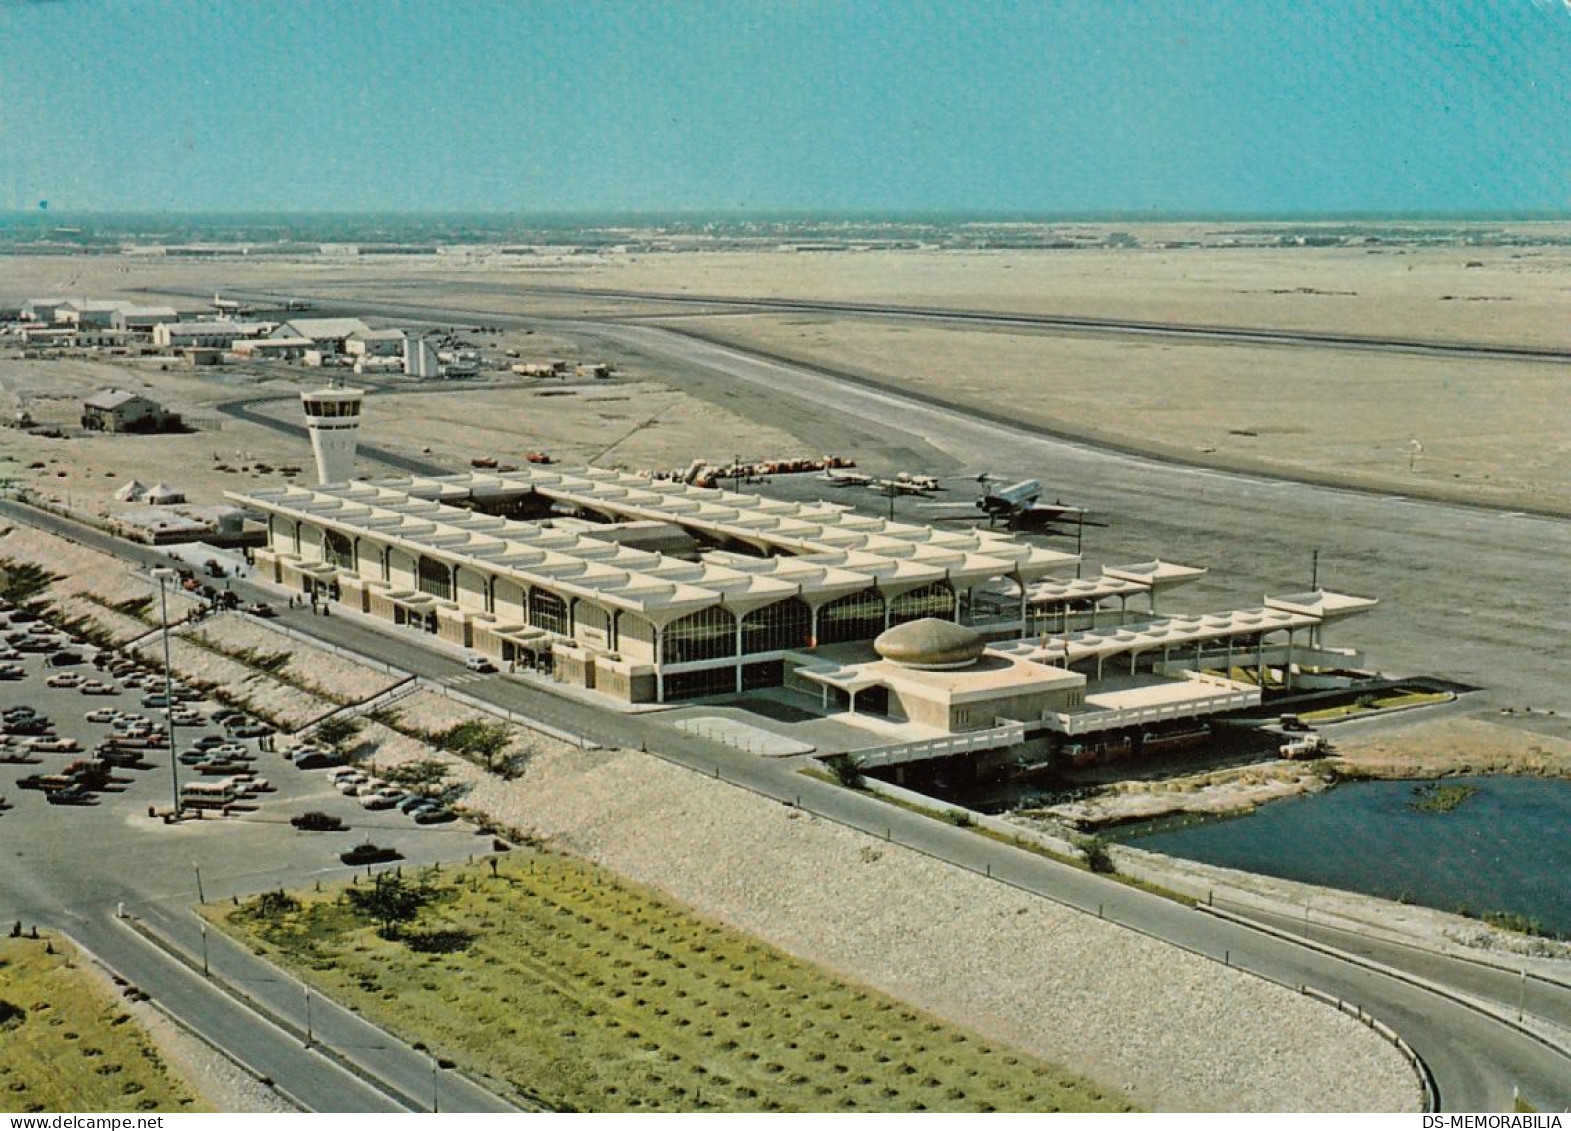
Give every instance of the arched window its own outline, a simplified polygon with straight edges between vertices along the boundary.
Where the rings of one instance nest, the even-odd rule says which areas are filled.
[[[662,663],[673,664],[734,656],[735,652],[735,620],[730,611],[717,605],[687,615],[668,626],[663,636]]]
[[[750,654],[806,647],[810,644],[812,617],[810,606],[800,598],[792,597],[750,612],[743,618],[743,654]]]
[[[328,530],[324,532],[323,548],[324,560],[328,563],[340,568],[352,570],[356,568],[353,544],[349,537],[335,530]]]
[[[869,639],[878,635],[884,629],[884,599],[875,589],[868,589],[834,600],[819,610],[818,644],[828,644]]]
[[[417,568],[418,590],[443,599],[451,600],[453,595],[453,581],[451,568],[444,563],[421,555]]]
[[[567,611],[565,602],[555,594],[543,589],[532,589],[529,594],[528,603],[528,618],[531,626],[547,630],[564,636],[568,635]]]
[[[905,593],[893,598],[890,603],[890,624],[895,625],[927,617],[935,617],[948,620],[953,618],[955,597],[951,585],[946,581],[940,581]]]

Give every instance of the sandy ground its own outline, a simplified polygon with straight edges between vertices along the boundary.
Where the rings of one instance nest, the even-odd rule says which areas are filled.
[[[999,332],[859,319],[760,315],[671,322],[699,333],[870,379],[895,388],[998,412],[1051,431],[1186,461],[1378,489],[1489,503],[1510,508],[1571,512],[1571,406],[1563,395],[1571,364],[1522,363],[1338,350],[1312,350]]]
[[[1505,773],[1571,778],[1571,740],[1528,731],[1503,721],[1511,715],[1426,717],[1419,711],[1408,721],[1394,721],[1370,731],[1326,731],[1335,743],[1338,757],[1332,763],[1350,773],[1376,777],[1400,778]]]
[[[548,320],[570,317],[641,318],[659,315],[659,303],[541,292],[546,287],[882,302],[1216,325],[1255,326],[1456,342],[1571,348],[1571,251],[1552,246],[1229,247],[1235,225],[1172,225],[1140,230],[1142,240],[1198,240],[1204,247],[1034,251],[737,252],[500,256],[481,249],[389,262],[323,259],[168,262],[150,258],[13,258],[7,286],[16,299],[61,291],[147,298],[141,289],[180,288],[199,294],[243,287],[390,299],[541,317],[540,331],[505,341],[526,356],[586,354]],[[1045,427],[1201,462],[1504,506],[1571,513],[1571,408],[1559,393],[1571,365],[1000,332],[864,319],[767,315],[694,316],[704,308],[666,306],[660,323],[695,329],[969,403],[1008,408]],[[747,421],[748,405],[696,384],[698,396],[631,392],[627,402],[590,404],[604,396],[487,399],[483,407],[435,398],[412,415],[440,424],[426,436],[417,423],[388,423],[381,433],[395,448],[464,457],[479,443],[501,457],[539,447],[630,466],[682,464],[716,445],[776,455],[812,445]],[[0,470],[96,498],[130,475],[185,476],[200,493],[245,485],[253,473],[214,473],[208,464],[309,464],[305,446],[212,416],[211,404],[263,380],[260,374],[194,378],[141,363],[122,380],[108,366],[0,361],[6,393],[67,394],[62,402],[34,401],[73,420],[81,390],[140,381],[218,433],[145,442],[123,437],[19,444],[0,435]],[[681,386],[688,376],[653,372],[628,359],[630,381]],[[1564,234],[1563,225],[1518,226],[1528,238]],[[287,394],[316,375],[295,371],[280,390]],[[1409,465],[1409,443],[1416,438],[1425,450]]]
[[[277,485],[292,468],[301,482],[315,481],[309,442],[218,413],[218,403],[274,395],[280,402],[257,408],[291,424],[303,424],[297,404],[299,391],[324,384],[323,372],[290,366],[239,366],[200,371],[155,359],[84,360],[25,360],[0,352],[0,410],[11,412],[24,405],[39,425],[60,429],[65,439],[0,427],[0,477],[30,489],[81,515],[105,519],[134,508],[112,497],[129,480],[175,485],[194,504],[224,503],[223,493]],[[581,385],[492,374],[488,384],[454,384],[432,391],[375,394],[366,407],[363,442],[458,470],[479,455],[522,464],[525,451],[547,451],[560,462],[589,462],[632,469],[685,467],[696,456],[723,463],[739,450],[759,457],[822,454],[781,428],[751,422],[742,414],[652,381],[631,379]],[[196,432],[153,436],[84,433],[79,426],[82,399],[111,386],[141,393],[181,415]],[[362,455],[359,468],[366,475],[398,475]]]
[[[747,421],[740,415],[656,383],[639,381],[566,388],[476,389],[452,397],[417,394],[379,398],[367,409],[367,430],[375,426],[377,442],[397,449],[457,452],[519,461],[522,452],[545,449],[560,462],[640,470],[686,467],[694,457],[728,463],[737,450],[780,455],[816,454],[808,445],[781,429]]]
[[[1054,833],[1064,826],[1082,829],[1149,820],[1176,814],[1216,815],[1243,813],[1268,802],[1328,788],[1326,772],[1315,763],[1277,761],[1241,767],[1153,779],[1133,778],[1103,786],[1087,798],[1041,808],[1015,811],[1009,817],[1031,827],[1041,827]]]
[[[1121,225],[1148,243],[1186,241],[1204,246],[1177,248],[1041,250],[870,250],[810,254],[785,251],[718,251],[666,253],[501,256],[485,248],[461,249],[454,254],[381,260],[253,257],[199,262],[142,257],[8,257],[2,300],[90,292],[96,297],[150,298],[146,290],[186,290],[192,307],[216,290],[248,288],[307,293],[371,288],[412,301],[427,286],[468,280],[486,286],[513,284],[737,297],[774,297],[955,306],[976,309],[1314,330],[1505,344],[1571,345],[1566,269],[1571,251],[1550,245],[1498,247],[1464,244],[1336,248],[1228,246],[1232,229],[1267,230],[1264,225]],[[561,316],[601,310],[597,300],[496,293],[484,309]],[[1566,224],[1489,224],[1477,232],[1513,234],[1525,241],[1566,235]],[[1420,236],[1456,225],[1410,225],[1407,230]],[[613,313],[639,313],[645,306],[623,299]]]

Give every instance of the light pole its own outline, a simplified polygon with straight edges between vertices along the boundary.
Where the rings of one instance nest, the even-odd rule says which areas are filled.
[[[193,868],[195,873],[196,883],[198,890],[199,904],[205,904],[205,894],[201,877],[200,864],[193,862]]]
[[[305,1027],[306,1031],[305,1040],[305,1045],[308,1049],[313,1043],[313,1038],[311,1012],[311,998],[309,987],[304,987],[305,1011]]]
[[[172,712],[172,669],[170,655],[169,622],[167,607],[167,583],[179,575],[170,567],[157,567],[150,572],[159,582],[165,673],[165,702],[166,726],[170,752],[170,760],[175,820],[180,820],[182,815],[175,733]]]
[[[202,942],[202,965],[204,977],[210,976],[209,971],[208,944],[208,931],[206,923],[202,922],[200,926]]]

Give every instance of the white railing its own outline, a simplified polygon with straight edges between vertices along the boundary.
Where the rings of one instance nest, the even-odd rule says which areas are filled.
[[[1105,730],[1150,723],[1193,718],[1226,711],[1258,707],[1261,701],[1260,692],[1254,691],[1211,696],[1204,699],[1139,708],[1095,710],[1075,714],[1057,713],[1048,716],[1046,720],[1051,729],[1067,735],[1081,735]]]
[[[862,752],[858,756],[858,764],[864,768],[874,768],[991,749],[1003,748],[1020,744],[1025,738],[1025,723],[1014,722],[990,729],[898,744]]]

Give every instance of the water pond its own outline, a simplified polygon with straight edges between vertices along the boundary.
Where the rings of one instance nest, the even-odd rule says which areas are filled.
[[[1472,914],[1506,912],[1537,921],[1545,931],[1571,938],[1571,781],[1491,776],[1447,779],[1440,783],[1389,781],[1347,783],[1320,794],[1272,803],[1247,816],[1164,828],[1123,830],[1117,838],[1134,846],[1185,859]]]

